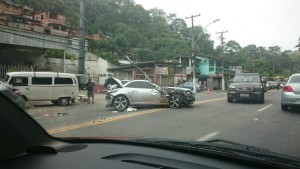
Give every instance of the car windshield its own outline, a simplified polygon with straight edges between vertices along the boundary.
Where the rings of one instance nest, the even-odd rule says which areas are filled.
[[[242,75],[240,76],[235,76],[233,80],[233,82],[250,82],[254,83],[252,82],[256,83],[260,83],[260,78],[258,76],[254,76],[250,75],[251,76],[246,75]]]
[[[124,138],[137,139],[160,138],[187,141],[207,141],[217,139],[230,141],[266,149],[284,154],[300,157],[300,89],[296,84],[284,86],[283,82],[300,83],[300,0],[185,0],[41,0],[0,0],[0,79],[9,86],[14,95],[27,102],[25,112],[36,121],[53,137],[108,138],[120,139]]]

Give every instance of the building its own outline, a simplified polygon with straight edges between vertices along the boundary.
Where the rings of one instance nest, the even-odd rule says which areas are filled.
[[[113,73],[114,77],[115,77],[122,80],[147,80],[146,76],[142,73],[145,72],[148,77],[150,78],[153,83],[163,86],[174,86],[175,67],[180,63],[165,62],[161,61],[150,61],[146,62],[139,62],[134,64],[138,67],[137,69],[134,65],[128,64],[123,65],[116,67],[106,69],[109,70],[107,71]],[[139,70],[140,67],[142,71]]]
[[[27,7],[20,6],[17,4],[10,0],[0,0],[0,25],[15,28],[32,31],[40,32],[40,33],[44,32],[40,22],[34,19],[35,12],[31,8]]]
[[[34,14],[35,14],[31,8],[27,7],[20,6],[12,1],[10,0],[0,0],[0,14],[4,14],[18,16],[32,20],[34,19]]]
[[[65,25],[66,19],[67,18],[63,15],[57,13],[46,11],[44,12],[38,13],[34,15],[35,20],[36,20],[40,21],[45,29],[45,33],[57,36],[61,36],[66,37],[69,35],[67,26]]]
[[[100,40],[104,40],[104,36],[99,34],[94,34],[92,35],[86,35],[85,38],[89,40],[100,41]]]
[[[229,79],[230,79],[234,76],[235,72],[234,70],[224,68],[224,71],[222,71],[222,68],[217,66],[216,61],[203,57],[196,56],[196,74],[197,82],[202,81],[200,82],[206,86],[204,87],[208,87],[212,89],[221,89],[222,87],[222,78],[224,75],[225,81],[225,85],[228,84]],[[192,80],[193,82],[193,76],[192,61],[189,57],[183,56],[177,59],[180,65],[176,67],[175,72],[174,81],[175,85],[178,85],[187,81],[191,82]]]

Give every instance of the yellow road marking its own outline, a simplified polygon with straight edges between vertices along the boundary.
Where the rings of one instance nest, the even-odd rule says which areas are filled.
[[[195,102],[194,104],[200,104],[212,102],[223,100],[224,100],[228,97],[222,97],[224,98],[219,98],[215,99],[207,100]]]
[[[143,115],[158,112],[160,112],[168,109],[164,109],[160,108],[162,109],[152,109],[139,112],[122,115],[112,117],[101,120],[91,121],[75,125],[64,127],[50,130],[46,131],[50,134],[54,134],[63,132],[80,128],[92,126],[99,125],[105,123],[111,122],[128,118]],[[195,102],[195,104],[201,104],[205,103],[218,101],[227,99],[226,98],[227,97],[215,99],[208,100]]]
[[[113,117],[104,119],[103,120],[93,121],[88,122],[75,125],[64,127],[56,129],[46,131],[50,134],[53,134],[62,132],[75,129],[91,126],[97,125],[105,123],[119,120],[128,118],[137,116],[142,115],[158,112],[165,110],[167,109],[150,109],[152,110],[148,110],[140,112],[134,113],[123,115]]]

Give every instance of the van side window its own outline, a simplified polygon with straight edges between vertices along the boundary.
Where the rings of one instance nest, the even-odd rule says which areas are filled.
[[[9,82],[10,85],[17,86],[28,86],[28,77],[12,77]]]
[[[73,84],[73,82],[72,78],[55,78],[55,82],[53,83],[58,84]]]
[[[32,77],[32,85],[51,85],[52,83],[52,78],[50,77]]]

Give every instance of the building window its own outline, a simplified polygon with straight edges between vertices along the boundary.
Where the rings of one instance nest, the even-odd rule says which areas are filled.
[[[43,20],[44,16],[42,14],[41,16],[41,20]]]

